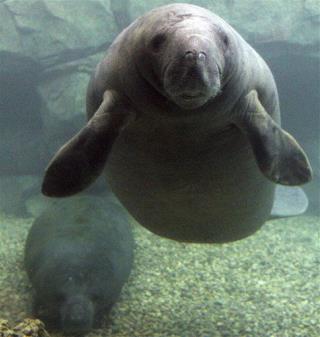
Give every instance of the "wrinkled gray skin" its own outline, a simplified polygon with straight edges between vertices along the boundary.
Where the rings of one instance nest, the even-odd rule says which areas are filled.
[[[76,193],[90,184],[105,168],[108,180],[115,194],[138,222],[155,233],[175,240],[191,242],[227,242],[243,238],[255,232],[269,217],[273,202],[275,183],[287,185],[300,185],[310,180],[312,173],[307,157],[297,142],[280,127],[280,116],[277,90],[272,74],[264,61],[225,21],[207,10],[193,5],[183,4],[174,4],[155,9],[134,22],[118,36],[97,68],[89,84],[87,98],[88,123],[81,131],[59,150],[48,166],[43,185],[43,193],[50,196],[64,196]]]
[[[57,201],[46,210],[34,221],[27,238],[25,249],[25,266],[35,292],[33,312],[36,316],[42,319],[50,329],[60,329],[66,334],[86,334],[92,327],[97,327],[101,324],[101,320],[109,311],[119,296],[121,289],[128,277],[132,266],[133,254],[133,239],[129,224],[124,212],[118,205],[111,203],[106,204],[98,198],[86,197],[65,199]]]

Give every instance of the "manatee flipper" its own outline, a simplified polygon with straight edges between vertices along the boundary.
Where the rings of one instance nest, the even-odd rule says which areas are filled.
[[[285,217],[295,216],[303,214],[307,209],[309,204],[308,199],[305,193],[302,188],[298,187],[286,186],[282,186],[278,185],[276,187],[274,201],[273,206],[271,212],[270,219],[280,218]]]
[[[277,184],[288,185],[298,185],[303,184],[311,180],[312,176],[312,170],[307,157],[303,150],[296,140],[287,132],[278,125],[265,110],[258,98],[257,92],[252,90],[245,98],[246,109],[237,120],[236,124],[247,136],[253,150],[256,161],[262,173],[269,179]]]
[[[109,90],[104,93],[103,100],[99,108],[85,126],[72,138],[64,145],[60,149],[55,155],[47,167],[42,187],[42,193],[47,196],[58,197],[70,196],[81,191],[87,187],[101,174],[113,144],[120,132],[127,124],[133,114],[128,105],[118,93]]]

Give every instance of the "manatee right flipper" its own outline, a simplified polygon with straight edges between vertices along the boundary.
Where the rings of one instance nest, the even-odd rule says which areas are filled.
[[[305,153],[294,137],[280,127],[265,110],[259,99],[256,91],[252,90],[245,98],[244,105],[246,107],[239,115],[235,123],[247,136],[253,150],[256,161],[262,173],[269,179],[277,184],[288,185],[298,185],[303,184],[311,180],[312,176],[312,169]]]
[[[107,91],[104,93],[103,100],[99,108],[85,126],[70,140],[64,145],[60,149],[55,155],[47,167],[42,187],[42,193],[47,196],[56,197],[62,197],[71,195],[81,191],[90,185],[101,173],[103,169],[114,142],[123,128],[126,126],[133,114],[129,106],[119,94],[114,91]]]

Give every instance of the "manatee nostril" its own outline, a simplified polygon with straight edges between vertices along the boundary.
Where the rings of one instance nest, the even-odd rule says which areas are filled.
[[[199,52],[198,55],[198,60],[202,62],[206,60],[206,54],[203,52]]]
[[[203,62],[206,60],[206,54],[204,52],[188,51],[186,51],[184,56],[185,60],[189,62],[194,62],[198,61]]]
[[[195,53],[191,51],[187,51],[184,56],[187,61],[194,61],[195,59]]]

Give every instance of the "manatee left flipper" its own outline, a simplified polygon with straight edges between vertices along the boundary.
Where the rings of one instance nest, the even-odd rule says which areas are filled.
[[[278,125],[265,110],[260,102],[256,91],[252,90],[245,98],[246,110],[240,114],[235,123],[247,136],[253,150],[256,161],[262,173],[269,179],[277,184],[288,185],[300,185],[312,180],[312,170],[306,154],[296,140],[287,132]]]
[[[42,193],[47,196],[56,197],[70,196],[81,191],[90,185],[101,173],[103,169],[114,142],[121,131],[127,124],[133,115],[132,111],[129,106],[119,94],[114,91],[107,91],[104,93],[103,100],[99,108],[85,126],[72,138],[64,145],[60,149],[55,155],[47,167],[42,187]]]

